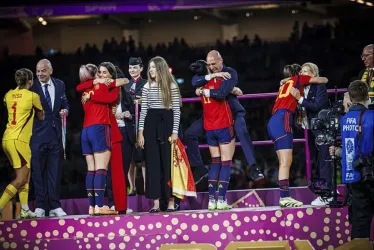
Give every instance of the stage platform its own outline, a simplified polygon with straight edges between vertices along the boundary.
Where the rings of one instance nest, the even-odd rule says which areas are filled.
[[[238,204],[238,208],[265,206],[277,206],[279,201],[279,188],[270,188],[266,189],[242,190],[227,191],[227,200],[229,204],[232,204],[245,196],[249,196],[250,200]],[[88,199],[70,199],[61,201],[61,206],[68,215],[82,215],[87,214]],[[208,204],[208,193],[198,193],[197,198],[189,198],[180,202],[181,210],[202,210],[207,208]],[[130,208],[135,212],[144,212],[149,210],[152,205],[152,200],[147,199],[143,196],[132,196],[128,198],[128,207]],[[308,187],[296,187],[290,189],[291,196],[298,200],[302,201],[305,205],[309,205],[317,196],[312,193]],[[344,197],[344,186],[337,186],[342,198]],[[30,205],[33,209],[33,205],[31,202]]]
[[[304,206],[300,208],[282,209],[275,207],[237,208],[229,211],[211,212],[206,210],[196,211],[183,211],[172,213],[160,213],[156,214],[142,213],[135,213],[127,215],[91,217],[86,215],[31,220],[15,221],[17,220],[0,222],[0,249],[50,249],[54,250],[95,249],[134,249],[138,250],[157,249],[163,244],[169,243],[211,243],[221,250],[231,241],[260,241],[289,240],[292,246],[292,240],[303,239],[309,240],[315,248],[321,250],[326,249],[330,250],[349,241],[350,230],[346,208],[332,208]]]

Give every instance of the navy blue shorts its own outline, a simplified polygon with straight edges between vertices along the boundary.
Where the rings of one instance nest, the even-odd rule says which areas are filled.
[[[293,113],[290,111],[285,109],[281,109],[276,111],[272,116],[269,121],[267,127],[268,134],[273,142],[276,150],[287,149],[293,149],[293,134],[292,130],[293,118]]]
[[[210,146],[218,146],[221,144],[227,144],[231,142],[235,137],[232,125],[231,127],[226,128],[214,130],[207,130],[206,132],[207,144]]]
[[[98,153],[103,152],[109,150],[110,152],[112,147],[111,136],[111,127],[108,125],[93,125],[83,129],[81,135],[82,154],[85,155],[91,155],[95,153]]]

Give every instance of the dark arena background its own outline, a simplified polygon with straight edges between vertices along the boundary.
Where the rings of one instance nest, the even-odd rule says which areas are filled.
[[[0,249],[170,249],[344,249],[371,249],[367,246],[349,248],[351,241],[347,207],[336,208],[309,205],[316,197],[307,186],[317,172],[308,146],[308,132],[294,127],[294,151],[290,177],[291,195],[305,204],[301,208],[283,209],[279,208],[278,173],[278,159],[266,129],[282,76],[283,68],[286,64],[312,62],[318,65],[321,75],[328,78],[329,99],[331,106],[335,101],[335,87],[339,101],[351,81],[358,78],[359,73],[365,67],[361,58],[363,48],[374,41],[373,28],[374,0],[264,1],[227,0],[207,1],[201,0],[75,1],[1,0],[0,5],[0,98],[15,86],[14,77],[16,69],[29,68],[35,73],[37,61],[46,58],[52,63],[54,77],[64,81],[70,107],[66,132],[66,158],[62,163],[61,206],[69,216],[57,218],[50,217],[19,221],[20,206],[16,198],[4,208],[0,225]],[[128,64],[130,57],[141,57],[144,64],[143,78],[145,78],[149,60],[157,55],[165,58],[179,86],[184,102],[181,110],[182,132],[202,116],[202,106],[191,84],[193,75],[189,68],[190,64],[199,59],[205,59],[208,52],[213,49],[220,51],[225,65],[237,70],[239,80],[238,86],[245,94],[239,99],[246,111],[247,128],[254,142],[257,165],[265,176],[264,181],[255,182],[251,179],[250,169],[238,141],[234,157],[227,200],[234,208],[228,211],[208,211],[208,180],[203,177],[197,184],[197,198],[188,198],[180,202],[180,212],[148,214],[153,202],[144,197],[143,179],[140,166],[136,168],[137,196],[128,196],[128,206],[134,211],[125,215],[93,217],[87,215],[88,204],[85,183],[87,166],[81,151],[80,137],[84,115],[80,95],[75,88],[79,81],[79,69],[82,64],[108,62],[118,65],[129,79]],[[3,151],[0,151],[0,194],[16,175]],[[207,170],[211,164],[205,138],[201,138],[200,149]],[[8,116],[5,107],[1,105],[0,132],[4,133]],[[34,188],[30,183],[30,207],[34,210]],[[344,199],[345,187],[339,184],[340,198]],[[339,168],[336,179],[341,183]]]

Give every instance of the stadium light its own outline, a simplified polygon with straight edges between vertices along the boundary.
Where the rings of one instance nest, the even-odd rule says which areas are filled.
[[[43,17],[39,17],[38,20],[39,22],[43,22],[44,21]]]
[[[371,2],[366,2],[366,5],[370,7],[373,7],[373,3]]]
[[[44,21],[42,21],[42,25],[45,25],[43,26],[47,25],[47,23],[44,19]]]

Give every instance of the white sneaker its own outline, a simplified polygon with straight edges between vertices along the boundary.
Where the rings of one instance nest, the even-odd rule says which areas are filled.
[[[325,206],[329,205],[329,204],[333,199],[332,197],[328,198],[323,198],[325,197],[318,196],[316,199],[311,202],[311,205],[314,206]]]
[[[45,210],[40,208],[36,208],[34,213],[36,217],[37,218],[41,218],[45,217]]]
[[[52,210],[50,210],[49,215],[51,217],[60,217],[67,216],[67,215],[61,207],[57,208]]]

